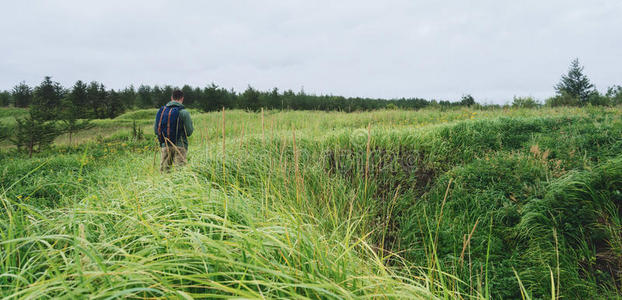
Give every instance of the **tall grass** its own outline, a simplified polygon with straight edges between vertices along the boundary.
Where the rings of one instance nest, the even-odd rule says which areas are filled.
[[[194,115],[196,133],[190,138],[189,165],[169,174],[160,174],[157,167],[158,150],[150,140],[135,140],[126,129],[109,137],[72,147],[60,146],[29,160],[11,151],[0,155],[2,166],[0,228],[0,296],[7,298],[110,298],[119,297],[142,298],[400,298],[451,299],[487,298],[610,297],[617,294],[619,277],[597,273],[605,266],[615,272],[619,241],[619,159],[615,147],[620,146],[620,111],[613,109],[596,111],[564,109],[470,111],[466,110],[382,111],[370,113],[280,112],[247,113],[240,110]],[[104,128],[143,116],[147,125],[147,113],[133,113],[108,122]],[[593,213],[588,219],[574,212],[585,203],[598,203],[584,210]]]

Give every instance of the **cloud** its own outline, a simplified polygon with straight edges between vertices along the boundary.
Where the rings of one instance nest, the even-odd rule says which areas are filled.
[[[298,90],[303,86],[307,92],[376,97],[419,97],[456,100],[464,93],[472,93],[477,100],[500,103],[511,100],[513,95],[531,95],[541,98],[553,95],[553,87],[573,57],[579,57],[598,88],[622,83],[621,64],[618,53],[622,43],[617,37],[622,35],[622,4],[618,1],[522,1],[518,2],[484,1],[239,1],[110,1],[102,2],[68,1],[13,1],[0,4],[0,9],[7,13],[0,21],[2,44],[0,48],[0,88],[9,89],[23,79],[35,85],[47,74],[67,86],[78,80],[97,80],[112,88],[142,84],[204,85],[211,82],[241,90],[249,84],[261,89],[275,87]]]

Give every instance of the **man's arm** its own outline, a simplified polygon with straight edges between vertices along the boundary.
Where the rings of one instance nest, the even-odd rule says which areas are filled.
[[[180,116],[182,119],[186,135],[187,137],[191,136],[194,130],[193,124],[189,113],[186,109],[184,109],[180,111]]]

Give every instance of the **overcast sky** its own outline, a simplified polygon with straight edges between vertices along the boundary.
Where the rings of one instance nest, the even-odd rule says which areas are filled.
[[[599,90],[605,91],[608,86],[622,83],[622,1],[577,1],[573,0],[537,1],[377,1],[357,0],[339,1],[295,0],[269,1],[259,0],[237,1],[1,1],[0,5],[0,89],[10,89],[22,80],[31,85],[38,84],[46,74],[67,87],[77,80],[102,82],[109,88],[121,88],[129,85],[158,84],[205,86],[211,82],[240,91],[249,85],[261,89],[273,88],[299,90],[303,87],[307,93],[386,98],[411,97],[457,100],[464,94],[472,94],[479,103],[503,103],[515,96],[533,96],[540,99],[553,95],[553,87],[574,57],[578,57],[588,75]]]

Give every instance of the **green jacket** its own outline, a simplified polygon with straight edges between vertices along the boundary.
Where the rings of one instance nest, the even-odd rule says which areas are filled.
[[[179,118],[183,124],[180,124],[185,132],[186,133],[181,135],[178,139],[176,146],[181,147],[188,149],[188,142],[187,137],[191,136],[194,130],[193,124],[189,112],[185,109],[181,109],[179,112]],[[178,106],[184,108],[183,104],[173,101],[171,101],[166,104],[167,107]],[[154,122],[154,132],[157,136],[157,130],[158,126],[157,122]],[[166,146],[163,142],[160,147],[164,147]]]

